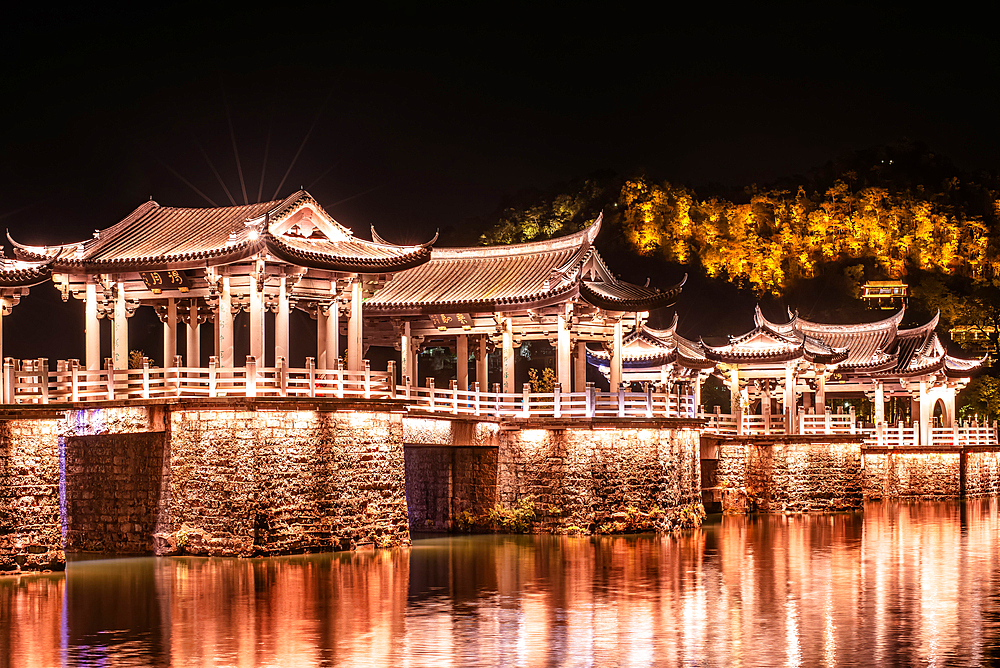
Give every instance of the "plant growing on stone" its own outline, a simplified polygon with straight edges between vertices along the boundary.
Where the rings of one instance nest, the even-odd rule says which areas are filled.
[[[498,503],[486,513],[487,524],[495,530],[512,533],[527,533],[536,517],[536,508],[533,496],[529,495],[519,500],[513,508],[508,508]]]

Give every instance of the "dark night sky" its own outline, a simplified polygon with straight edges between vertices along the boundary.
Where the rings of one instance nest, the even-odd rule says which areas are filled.
[[[549,10],[520,6],[477,6],[468,12],[397,11],[381,4],[368,14],[336,8],[319,14],[305,9],[225,12],[194,5],[128,11],[25,9],[8,17],[0,48],[5,95],[0,106],[0,223],[22,242],[75,241],[116,222],[151,195],[162,205],[201,206],[209,203],[169,170],[173,169],[219,205],[230,202],[201,151],[207,154],[237,202],[243,201],[227,116],[227,104],[249,199],[271,199],[300,148],[279,196],[305,185],[337,219],[365,238],[371,223],[394,242],[419,241],[446,227],[494,210],[504,196],[528,187],[542,188],[604,168],[698,185],[713,182],[739,186],[807,172],[846,151],[907,139],[921,140],[967,169],[998,168],[998,48],[989,32],[997,17],[954,11],[947,15],[855,8],[792,9],[748,4],[736,13],[689,15],[673,10],[649,12],[604,6],[565,5]]]

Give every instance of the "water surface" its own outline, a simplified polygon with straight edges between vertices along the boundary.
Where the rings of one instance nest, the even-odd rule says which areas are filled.
[[[692,666],[977,665],[1000,662],[1000,572],[996,540],[1000,517],[997,499],[962,502],[868,504],[864,513],[711,518],[702,529],[671,537],[466,536],[415,540],[411,549],[245,560],[214,558],[148,558],[72,561],[65,573],[0,578],[0,668],[8,666],[470,666]]]

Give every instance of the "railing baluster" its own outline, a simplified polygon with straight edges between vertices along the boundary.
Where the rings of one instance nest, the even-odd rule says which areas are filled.
[[[474,403],[475,415],[480,417],[480,385],[479,381],[475,381],[473,385],[474,391]]]
[[[435,410],[435,381],[433,377],[428,377],[427,379],[429,394],[429,410],[434,413]]]
[[[370,361],[366,358],[364,361],[364,395],[367,400],[371,397],[371,378]]]
[[[394,359],[387,362],[388,386],[389,398],[394,399],[396,398],[396,372]]]
[[[553,388],[553,418],[561,418],[561,385],[557,382]]]
[[[338,398],[344,398],[344,381],[346,372],[343,367],[343,361],[338,357],[336,364],[337,394]]]
[[[256,397],[257,391],[257,362],[254,356],[248,355],[246,358],[246,364],[245,368],[246,372],[245,381],[245,397]]]
[[[530,416],[530,390],[531,388],[529,383],[524,383],[522,389],[522,417],[527,418]]]

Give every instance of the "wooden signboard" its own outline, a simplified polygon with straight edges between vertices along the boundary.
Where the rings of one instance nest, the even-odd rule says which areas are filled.
[[[146,286],[155,294],[159,294],[164,290],[177,290],[183,293],[189,292],[190,287],[190,283],[188,278],[183,271],[175,270],[165,271],[139,272],[142,279]]]
[[[473,322],[472,315],[463,313],[457,313],[455,314],[433,314],[428,316],[432,324],[440,330],[445,330],[451,327],[461,327],[466,330],[471,329]]]

